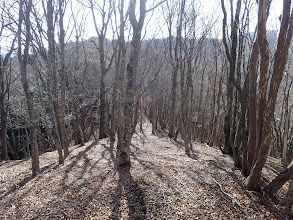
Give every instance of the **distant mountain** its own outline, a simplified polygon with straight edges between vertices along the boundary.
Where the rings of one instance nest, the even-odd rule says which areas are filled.
[[[269,42],[271,43],[277,41],[278,35],[278,31],[276,30],[267,30],[267,37]],[[254,36],[254,32],[250,32],[250,36],[252,40]]]

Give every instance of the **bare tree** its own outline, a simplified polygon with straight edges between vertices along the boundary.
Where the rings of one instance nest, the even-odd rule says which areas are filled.
[[[185,4],[185,0],[181,2],[180,7],[180,13],[178,13],[178,26],[176,32],[175,46],[174,43],[173,35],[172,34],[174,18],[176,1],[171,1],[172,5],[169,5],[169,2],[166,3],[168,10],[168,14],[167,14],[165,19],[168,26],[168,46],[167,46],[169,53],[169,58],[171,63],[172,69],[172,73],[171,100],[170,115],[169,124],[169,128],[168,137],[173,138],[175,134],[174,133],[175,122],[176,106],[177,92],[178,82],[177,78],[178,78],[179,67],[180,63],[179,64],[180,58],[179,60],[180,52],[180,47],[179,49],[182,39],[182,31],[183,17],[185,9]]]
[[[53,103],[52,115],[53,115],[52,120],[57,121],[54,124],[57,136],[57,147],[59,158],[59,164],[62,164],[64,159],[62,149],[67,149],[66,151],[68,154],[68,148],[65,135],[64,124],[62,124],[62,115],[63,117],[64,119],[64,114],[61,113],[62,111],[59,104],[58,89],[56,55],[55,31],[54,20],[54,13],[53,2],[52,0],[48,0],[47,3],[47,13],[46,11],[47,18],[47,22],[48,30],[47,28],[48,44],[48,57],[47,64],[48,72],[49,76],[52,81],[52,91],[53,95],[52,99]],[[54,117],[54,113],[56,119],[53,119]],[[61,143],[61,146],[58,144]]]
[[[16,39],[15,37],[11,44],[10,48],[8,48],[7,54],[3,57],[0,53],[0,114],[1,122],[0,126],[1,130],[1,142],[2,146],[1,148],[2,152],[1,155],[1,159],[6,160],[8,160],[7,139],[6,135],[7,135],[6,131],[7,125],[7,119],[8,103],[6,103],[6,98],[9,97],[10,88],[11,80],[11,72],[9,66],[10,57],[11,57],[14,48],[14,44]],[[10,8],[14,6],[12,5],[14,4],[10,5],[4,3],[0,5],[2,11],[0,16],[2,21],[0,25],[0,38],[1,40],[3,36],[3,32],[7,31],[9,25],[10,26],[12,22],[8,20],[6,13],[8,13]],[[0,50],[1,52],[1,48],[0,46]]]
[[[236,51],[237,49],[238,35],[238,31],[239,19],[241,7],[241,0],[237,0],[236,12],[233,18],[233,1],[230,1],[231,9],[231,48],[229,49],[227,42],[226,32],[227,18],[227,14],[224,2],[224,0],[221,0],[222,11],[224,15],[222,32],[223,36],[223,42],[225,49],[226,54],[229,64],[229,71],[227,85],[227,114],[225,118],[224,128],[225,142],[224,148],[224,152],[232,156],[233,154],[233,139],[232,122],[233,103],[232,105],[233,99],[233,82],[235,82],[235,78],[236,62],[237,55]]]
[[[256,98],[257,80],[257,64],[259,52],[258,40],[257,39],[257,34],[255,34],[253,43],[250,55],[249,68],[249,113],[250,117],[249,122],[249,135],[248,142],[247,157],[243,157],[243,163],[242,172],[244,176],[248,176],[252,166],[255,154],[256,148],[256,110],[257,102]]]
[[[258,97],[257,114],[257,133],[256,138],[257,142],[256,161],[245,183],[249,189],[258,189],[259,185],[262,168],[264,167],[268,154],[270,145],[271,129],[271,124],[274,112],[278,92],[287,60],[289,46],[292,38],[293,24],[293,13],[290,12],[291,6],[291,0],[283,0],[283,12],[278,40],[277,49],[274,55],[274,64],[269,86],[268,95],[267,95],[267,88],[269,81],[268,75],[269,57],[269,47],[267,39],[266,24],[268,0],[259,0],[258,17],[258,41],[260,52],[260,74],[259,87],[257,97]]]
[[[130,166],[131,163],[129,154],[130,152],[130,148],[133,122],[134,100],[134,93],[135,79],[138,72],[138,67],[139,57],[141,46],[141,36],[145,18],[146,14],[146,0],[140,0],[139,11],[139,20],[136,19],[136,6],[137,0],[130,0],[129,11],[129,19],[131,23],[133,30],[131,45],[130,59],[127,65],[126,86],[125,96],[124,103],[124,125],[123,138],[121,146],[117,149],[118,151],[118,166]]]
[[[64,157],[66,157],[69,153],[69,149],[68,142],[66,137],[65,124],[65,92],[66,88],[65,84],[66,80],[66,75],[65,56],[65,35],[64,24],[63,24],[65,9],[66,5],[65,4],[65,0],[59,0],[59,9],[58,7],[59,13],[59,24],[60,34],[59,38],[60,50],[60,59],[61,65],[60,69],[61,85],[61,96],[60,111],[58,116],[59,120],[59,125],[61,141],[61,144],[63,148],[64,152]]]
[[[37,120],[34,108],[33,98],[33,94],[28,83],[27,72],[27,68],[29,56],[29,52],[31,36],[30,28],[31,28],[30,20],[30,16],[32,5],[32,0],[30,0],[25,4],[23,0],[19,0],[19,19],[17,35],[18,45],[18,59],[20,66],[21,80],[22,84],[26,97],[27,101],[29,118],[30,138],[31,143],[32,171],[32,176],[36,176],[40,172],[39,161],[39,153],[37,139]],[[22,25],[24,21],[25,27],[25,42],[22,41]],[[22,46],[24,43],[24,50],[22,55]],[[25,12],[24,10],[25,7]]]
[[[125,33],[124,35],[127,16],[128,15],[124,15],[124,0],[120,0],[118,3],[119,19],[119,25],[118,44],[118,48],[115,60],[115,79],[113,91],[113,96],[111,118],[111,140],[114,141],[115,131],[116,131],[115,127],[115,121],[117,121],[117,148],[121,147],[123,136],[123,116],[122,112],[123,104],[123,82],[126,66],[126,50]]]
[[[98,27],[95,14],[95,5],[93,1],[94,0],[90,0],[89,2],[95,26],[95,29],[97,33],[99,41],[99,45],[97,46],[96,46],[99,52],[100,70],[101,74],[100,83],[100,119],[99,134],[99,138],[102,139],[108,137],[106,133],[106,90],[105,79],[106,75],[111,67],[113,59],[115,55],[114,50],[111,57],[109,64],[107,64],[107,57],[105,51],[105,41],[109,22],[114,9],[113,8],[113,2],[111,1],[107,2],[104,0],[102,5],[101,5],[99,10],[101,19],[102,21],[102,27],[100,28]],[[106,4],[110,4],[107,8]]]

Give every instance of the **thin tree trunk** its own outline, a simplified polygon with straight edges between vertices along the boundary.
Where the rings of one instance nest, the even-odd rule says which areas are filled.
[[[85,139],[84,134],[81,123],[81,116],[80,107],[78,101],[76,97],[73,93],[71,88],[69,84],[68,73],[66,70],[64,73],[65,80],[65,84],[67,89],[69,93],[70,100],[68,105],[69,105],[70,110],[72,111],[74,116],[72,120],[72,126],[76,135],[75,143],[78,144],[80,144],[82,147],[85,143]],[[79,68],[79,48],[78,43],[79,45],[79,39],[78,34],[77,32],[76,41],[76,52],[75,73],[76,75]],[[85,58],[85,63],[86,61],[86,56]]]
[[[7,53],[4,59],[2,59],[2,55],[0,55],[0,114],[1,122],[0,126],[1,130],[1,145],[2,143],[1,151],[2,149],[1,158],[3,160],[8,160],[7,140],[6,136],[7,130],[7,107],[5,110],[5,97],[8,93],[8,97],[9,95],[10,80],[7,80],[6,88],[5,86],[4,77],[6,74],[6,78],[7,78],[11,76],[11,70],[8,75],[8,63],[11,56],[16,38],[13,41],[10,51]]]
[[[220,131],[219,132],[220,120],[220,114],[221,108],[220,103],[221,105],[222,91],[222,86],[223,80],[221,76],[218,82],[218,87],[217,104],[217,113],[215,119],[215,124],[212,135],[212,139],[211,146],[218,146],[218,138]],[[222,64],[222,70],[224,69],[224,64]],[[224,71],[220,71],[222,72]]]
[[[118,54],[116,68],[117,93],[116,99],[117,107],[117,151],[122,146],[124,126],[123,121],[123,84],[125,71],[126,61],[126,50],[124,32],[125,27],[124,10],[124,0],[120,0],[119,3],[120,3],[119,7],[120,21],[120,26],[119,33],[120,31],[119,43]]]
[[[140,113],[140,132],[143,133],[143,109],[142,105],[143,107],[142,101],[141,99],[140,104],[140,108],[139,106],[140,110],[139,109]]]
[[[177,141],[177,140],[179,133],[181,130],[182,121],[179,115],[178,114],[176,118],[177,124],[177,128],[174,136],[174,140]]]
[[[285,121],[285,129],[283,137],[284,142],[283,147],[283,156],[282,154],[283,161],[285,164],[289,161],[287,161],[288,157],[288,138],[289,122],[290,118],[293,107],[293,105],[291,105],[289,111],[287,113]]]
[[[136,101],[134,113],[133,122],[132,135],[135,133],[137,124],[138,124],[139,114],[140,103],[141,97],[139,97],[137,101]]]
[[[157,91],[156,84],[154,81],[153,85],[153,89],[152,94],[153,94],[152,101],[152,120],[151,118],[152,126],[152,135],[153,133],[154,135],[157,130]]]
[[[225,52],[228,59],[230,65],[229,70],[227,86],[227,115],[225,116],[224,127],[224,138],[225,142],[223,151],[232,157],[233,153],[233,141],[232,121],[231,121],[233,109],[233,84],[235,81],[236,58],[237,56],[236,54],[238,37],[237,35],[239,22],[239,18],[241,6],[241,0],[237,0],[237,4],[235,16],[232,20],[231,25],[231,47],[230,52],[227,43],[226,35],[227,13],[225,7],[224,0],[221,0],[222,11],[224,15],[222,31],[223,37],[223,43],[225,48]]]
[[[255,37],[250,57],[249,66],[249,131],[248,146],[247,157],[244,157],[243,160],[247,160],[246,164],[248,165],[242,167],[242,172],[244,176],[248,176],[252,167],[256,151],[256,115],[257,101],[256,97],[257,97],[256,91],[257,75],[257,63],[259,51],[258,41],[257,37]]]
[[[173,46],[172,25],[172,21],[170,18],[169,23],[169,52],[170,60],[171,58],[173,72],[172,73],[172,78],[171,97],[171,106],[170,113],[169,130],[168,135],[171,139],[172,138],[174,137],[174,133],[176,109],[177,83],[177,77],[179,69],[180,60],[179,57],[181,56],[180,45],[182,40],[181,38],[182,34],[183,14],[184,16],[185,6],[185,0],[181,1],[180,13],[179,24],[177,29],[177,33],[174,51],[174,59],[173,56],[173,51],[172,44]]]
[[[6,115],[4,103],[4,94],[5,93],[1,92],[0,97],[0,105],[1,123],[1,145],[2,143],[1,150],[2,150],[1,155],[1,159],[4,160],[8,160],[7,142],[6,135],[7,120]]]
[[[108,137],[108,136],[106,133],[106,96],[105,79],[107,71],[105,65],[104,45],[104,36],[99,36],[99,45],[100,63],[101,69],[100,88],[100,118],[99,135],[99,139],[102,139]]]
[[[117,106],[117,83],[118,85],[117,72],[118,72],[116,68],[115,75],[115,79],[113,91],[112,96],[111,116],[110,120],[109,135],[110,140],[113,144],[115,141],[116,126],[117,118],[116,112]]]
[[[44,102],[42,93],[41,92],[41,87],[39,81],[38,75],[39,71],[36,62],[33,63],[33,67],[35,70],[35,75],[36,83],[38,90],[38,94],[42,111],[42,114],[45,126],[45,131],[48,138],[49,145],[51,150],[53,149],[52,146],[55,146],[55,141],[53,137],[50,128],[49,130],[49,125],[47,116],[47,112],[46,111]],[[44,83],[43,80],[42,83]],[[44,85],[43,85],[44,87],[46,86]]]
[[[23,18],[23,8],[24,4],[23,0],[19,0],[19,19],[17,35],[18,41],[18,60],[20,64],[21,81],[26,97],[27,101],[29,118],[30,138],[31,143],[32,171],[32,176],[36,176],[40,172],[39,161],[39,154],[37,140],[37,133],[36,124],[37,120],[33,105],[33,95],[31,91],[28,83],[27,74],[27,67],[29,52],[29,44],[31,36],[30,31],[30,20],[29,18],[31,10],[32,4],[32,0],[27,3],[25,14],[25,31],[26,35],[25,37],[26,41],[24,50],[24,54],[22,56],[22,47],[21,49],[22,42],[21,38]]]
[[[202,109],[201,116],[201,124],[199,138],[199,142],[203,142],[204,133],[205,127],[205,121],[206,123],[205,117],[207,105],[209,94],[209,87],[208,87],[205,97],[204,104],[204,108]]]
[[[168,135],[171,139],[172,138],[174,137],[175,119],[176,100],[177,92],[177,71],[173,71],[172,78],[171,98],[171,102],[170,113],[169,128]]]
[[[218,69],[218,57],[216,54],[215,59],[215,73],[213,85],[212,103],[211,110],[212,110],[212,114],[210,119],[209,132],[209,138],[208,143],[212,145],[212,142],[214,130],[216,126],[216,120],[217,116],[215,116],[216,114],[216,93]]]
[[[59,39],[61,52],[60,57],[61,55],[61,67],[60,71],[61,81],[61,96],[60,111],[58,116],[59,118],[60,128],[60,132],[61,144],[63,148],[64,152],[64,157],[66,157],[69,153],[69,149],[68,142],[65,129],[65,78],[66,73],[65,60],[65,34],[63,22],[64,13],[64,9],[65,5],[64,4],[65,0],[59,0],[59,22],[60,34]]]
[[[28,132],[28,128],[26,126],[25,130],[26,142],[26,146],[28,158],[31,157],[31,152],[29,147],[30,143],[30,140]]]
[[[66,148],[65,143],[66,143],[64,139],[65,138],[65,134],[63,134],[61,130],[62,130],[60,120],[62,116],[61,117],[61,112],[58,100],[57,76],[56,60],[55,43],[55,39],[54,41],[55,34],[53,20],[54,13],[53,8],[53,4],[52,0],[48,0],[47,3],[47,20],[48,28],[47,32],[48,38],[48,71],[51,77],[53,84],[52,89],[53,87],[53,95],[52,99],[53,105],[52,111],[55,111],[52,114],[55,118],[57,125],[55,128],[56,129],[56,133],[59,132],[58,136],[56,137],[60,138],[57,142],[57,148],[59,159],[59,164],[63,164],[64,160],[62,149]],[[58,144],[60,139],[60,142],[61,146]],[[54,118],[51,119],[54,121]]]

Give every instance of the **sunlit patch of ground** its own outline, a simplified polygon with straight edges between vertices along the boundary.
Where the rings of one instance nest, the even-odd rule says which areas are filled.
[[[153,219],[245,219],[250,217],[257,219],[275,219],[286,218],[282,214],[282,208],[275,206],[269,201],[256,194],[245,190],[242,183],[244,179],[239,172],[234,170],[232,159],[222,154],[219,150],[200,144],[193,144],[193,155],[187,156],[184,152],[182,146],[166,137],[159,137],[151,134],[151,127],[147,122],[144,126],[144,134],[135,134],[132,143],[132,168],[116,169],[115,164],[116,156],[115,145],[111,145],[107,139],[88,143],[84,147],[72,146],[70,154],[63,165],[57,166],[57,152],[44,153],[40,158],[42,173],[31,180],[30,161],[18,161],[0,162],[0,219]],[[267,178],[273,178],[277,169],[282,169],[275,160],[270,160],[269,166],[265,171]]]

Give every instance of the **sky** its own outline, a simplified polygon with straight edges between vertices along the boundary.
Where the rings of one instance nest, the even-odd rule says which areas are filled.
[[[203,11],[208,15],[214,14],[214,16],[218,16],[219,17],[217,25],[218,27],[219,28],[215,27],[215,28],[217,32],[220,32],[220,36],[217,38],[221,38],[222,34],[221,32],[223,15],[221,7],[221,0],[203,0]],[[280,26],[280,22],[278,18],[282,12],[283,1],[281,0],[273,0],[271,6],[270,13],[267,24],[267,29],[270,30],[278,30]],[[257,5],[256,0],[250,0],[253,4],[250,15],[250,30],[252,33],[255,29],[257,22]],[[228,10],[230,7],[230,0],[225,0],[225,4],[228,15],[229,16],[230,15]],[[234,11],[236,7],[236,1],[238,0],[234,0]],[[244,7],[243,2],[242,4],[242,10]],[[227,18],[230,19],[230,17]]]
[[[208,17],[206,18],[217,20],[210,37],[221,38],[222,17],[223,17],[222,13],[220,0],[190,0],[195,2],[198,6],[203,17]],[[164,29],[164,21],[162,11],[162,7],[158,7],[153,14],[149,12],[145,23],[147,23],[148,32],[150,32],[146,38],[152,38],[155,32],[158,38],[165,37],[167,36],[167,31],[166,26]],[[278,19],[281,13],[283,0],[273,0],[271,7],[271,10],[267,25],[267,30],[274,30],[279,29],[280,23]],[[86,25],[84,33],[84,37],[87,38],[97,35],[94,27],[91,13],[87,12],[83,12],[84,19],[86,17]],[[257,21],[257,6],[254,0],[250,1],[255,4],[252,8],[251,17],[250,32],[254,31]],[[225,0],[226,8],[228,12],[228,15],[230,15],[228,10],[230,6],[229,5],[230,0]],[[112,38],[111,30],[109,29],[108,38]],[[162,30],[158,31],[158,26],[160,26]],[[75,6],[80,9],[79,3]],[[97,21],[99,17],[97,15],[96,19]],[[152,0],[148,0],[148,2],[152,2]],[[236,0],[234,0],[234,4],[236,4]],[[154,0],[158,2],[160,0]],[[79,13],[80,15],[83,13]],[[243,9],[243,3],[242,6]],[[235,5],[234,9],[235,11]]]
[[[167,30],[164,26],[164,20],[162,11],[162,7],[157,7],[154,12],[148,12],[146,18],[145,23],[150,33],[145,37],[148,38],[152,38],[155,33],[158,38],[159,38],[168,36],[167,35]],[[198,0],[197,4],[201,9],[201,13],[203,13],[210,16],[212,12],[216,12],[213,14],[220,14],[215,11],[221,12],[219,7],[219,0]],[[84,12],[84,19],[86,16],[87,23],[84,34],[85,34],[85,38],[90,38],[88,37],[96,36],[96,33],[95,28],[93,22],[92,14],[88,12]],[[79,5],[74,3],[74,4],[76,8],[80,8]],[[154,3],[162,1],[160,0],[154,0]],[[109,33],[107,38],[111,38],[111,34]],[[150,8],[153,6],[151,5],[150,5],[146,8]],[[153,0],[148,0],[148,2],[153,2]],[[96,20],[98,20],[99,16],[96,16]],[[161,28],[163,29],[161,30],[157,30]],[[197,1],[195,0],[190,0],[193,1]],[[76,0],[74,1],[78,1],[80,0]],[[110,32],[111,30],[107,31]],[[171,0],[166,0],[169,1]]]
[[[78,23],[84,23],[82,34],[82,38],[87,39],[91,37],[97,36],[93,21],[92,15],[89,9],[85,9],[80,5],[83,4],[88,5],[88,0],[68,0],[69,3],[67,7],[67,14],[64,22],[67,32],[66,34],[67,40],[75,40],[76,33],[73,29],[74,21]],[[221,7],[220,0],[189,0],[194,2],[199,9],[201,16],[198,21],[199,22],[198,27],[205,26],[201,24],[211,19],[216,22],[209,37],[217,38],[221,38],[222,16],[223,18]],[[149,39],[155,37],[159,38],[166,37],[168,32],[166,27],[164,27],[164,20],[161,6],[156,8],[154,12],[149,12],[146,17],[145,24],[146,35],[144,35],[144,39]],[[283,0],[273,0],[270,14],[267,25],[267,30],[274,30],[279,29],[280,22],[278,18],[281,13]],[[250,32],[254,31],[257,21],[256,0],[250,0],[255,4],[252,8],[250,28]],[[10,42],[4,39],[0,39],[0,45],[2,53]],[[159,2],[162,0],[148,0],[148,8],[152,7],[152,2]],[[110,27],[108,30],[107,38],[112,39],[113,35]],[[230,0],[225,0],[227,12],[230,6],[229,5]],[[96,11],[96,19],[99,25],[100,17]],[[113,17],[111,25],[115,25],[114,16]],[[104,2],[100,0],[95,0],[98,2]],[[237,2],[234,0],[234,4]],[[127,8],[126,4],[125,8]]]

